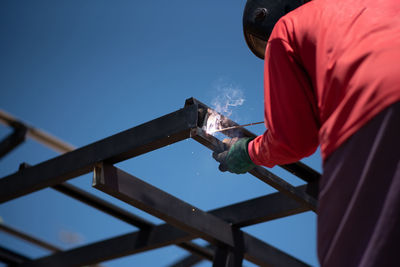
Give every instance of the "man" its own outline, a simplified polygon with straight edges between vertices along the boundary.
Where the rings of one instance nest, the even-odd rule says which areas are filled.
[[[269,167],[294,162],[312,154],[320,145],[323,162],[323,174],[320,181],[318,205],[318,255],[321,266],[400,266],[397,254],[400,250],[400,54],[400,5],[398,0],[316,0],[305,3],[299,0],[247,0],[243,21],[246,41],[251,50],[260,58],[265,58],[264,87],[266,132],[253,140],[241,138],[226,152],[214,156],[221,163],[220,169],[243,174],[258,164]]]

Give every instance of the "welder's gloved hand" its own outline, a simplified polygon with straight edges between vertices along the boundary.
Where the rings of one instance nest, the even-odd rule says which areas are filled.
[[[214,152],[212,157],[220,163],[219,169],[223,172],[228,171],[232,173],[241,174],[248,172],[256,166],[252,161],[248,153],[248,144],[253,138],[235,138],[233,139],[225,139],[224,143],[231,145],[229,149],[225,151],[220,153]]]

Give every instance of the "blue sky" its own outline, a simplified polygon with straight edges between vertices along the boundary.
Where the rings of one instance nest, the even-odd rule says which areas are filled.
[[[241,106],[232,108],[231,118],[242,124],[263,120],[263,62],[251,54],[244,41],[241,22],[245,1],[231,0],[207,1],[16,1],[0,1],[0,108],[78,147],[85,145],[184,107],[184,100],[192,96],[210,105],[224,94],[234,89],[241,92],[245,100]],[[117,164],[122,169],[204,210],[208,210],[274,192],[272,188],[249,175],[236,175],[219,172],[209,150],[192,140],[187,140]],[[21,198],[0,205],[0,216],[5,223],[67,249],[136,230],[134,228],[48,188]],[[316,257],[316,214],[308,213],[244,228],[248,232],[314,266],[318,265]],[[0,177],[15,172],[22,161],[34,164],[55,157],[57,153],[31,140],[27,141],[0,161]],[[172,246],[107,262],[104,266],[167,266],[187,254],[182,249]],[[69,182],[157,223],[161,221],[91,188],[91,175],[84,175]],[[46,251],[32,247],[0,232],[0,245],[13,249],[34,258],[46,255]],[[321,172],[321,159],[317,153],[303,161]],[[302,182],[275,167],[272,171],[296,185]],[[0,124],[0,138],[6,136],[11,130]],[[263,134],[264,126],[255,126],[248,129],[259,134]],[[211,266],[210,262],[204,262],[198,266]]]

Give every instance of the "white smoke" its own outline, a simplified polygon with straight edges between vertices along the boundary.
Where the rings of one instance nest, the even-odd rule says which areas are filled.
[[[206,132],[209,134],[215,134],[213,133],[221,128],[221,116],[217,113],[230,117],[233,112],[235,107],[241,106],[245,101],[244,94],[240,87],[231,83],[227,83],[220,80],[216,87],[217,96],[213,99],[211,103],[213,108],[216,112],[210,112],[207,122],[206,127]]]
[[[226,116],[231,116],[233,111],[233,107],[242,106],[245,100],[243,91],[239,87],[232,84],[221,84],[217,86],[217,91],[218,95],[212,100],[212,106],[214,110]]]

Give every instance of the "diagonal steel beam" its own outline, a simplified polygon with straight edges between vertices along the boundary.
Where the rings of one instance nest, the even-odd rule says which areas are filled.
[[[276,265],[278,264],[286,266],[307,266],[306,264],[265,243],[262,241],[243,232],[237,228],[232,226],[214,215],[204,212],[150,185],[131,175],[113,167],[106,164],[95,168],[93,183],[94,187],[119,199],[145,211],[185,231],[189,232],[206,240],[216,245],[228,246],[234,249],[243,248],[244,257],[250,261],[261,266]]]
[[[278,166],[282,168],[307,182],[308,184],[306,192],[314,198],[317,199],[318,197],[318,184],[321,174],[305,164],[299,161],[291,164],[280,165]],[[208,115],[209,113],[218,114],[220,117],[221,128],[228,128],[232,126],[238,126],[238,124],[227,117],[217,112],[198,100],[194,98],[190,98],[185,101],[185,106],[197,105],[199,110],[199,116],[198,125],[201,130],[206,123]],[[228,137],[249,137],[254,138],[258,136],[244,128],[241,127],[234,129],[221,132]]]
[[[257,166],[253,169],[249,173],[266,183],[273,187],[279,191],[285,193],[293,199],[307,206],[307,207],[315,212],[316,211],[317,201],[303,190],[298,189],[287,182],[261,166]],[[213,136],[206,133],[199,127],[192,130],[192,138],[213,151],[220,151],[224,149],[224,144],[218,139]]]
[[[0,203],[2,203],[38,190],[61,183],[71,178],[89,173],[97,162],[105,161],[111,163],[119,162],[129,158],[137,156],[190,137],[190,129],[197,126],[197,106],[190,106],[154,120],[135,127],[78,149],[49,160],[26,169],[21,170],[4,178],[0,179]]]

